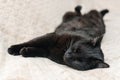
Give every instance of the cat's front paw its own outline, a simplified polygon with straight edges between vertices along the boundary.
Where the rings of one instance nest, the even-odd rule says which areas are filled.
[[[27,47],[24,47],[20,50],[20,54],[24,57],[29,57],[29,51]]]
[[[30,47],[23,47],[20,51],[20,55],[22,55],[24,57],[35,57],[35,53],[34,48]]]
[[[13,45],[9,48],[8,49],[8,53],[12,55],[20,55],[19,52],[21,48],[19,48],[21,47],[17,45]]]

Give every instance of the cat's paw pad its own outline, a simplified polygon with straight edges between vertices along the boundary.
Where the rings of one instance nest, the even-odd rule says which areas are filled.
[[[20,49],[18,45],[14,45],[9,48],[8,49],[8,53],[12,55],[19,55],[19,53]]]

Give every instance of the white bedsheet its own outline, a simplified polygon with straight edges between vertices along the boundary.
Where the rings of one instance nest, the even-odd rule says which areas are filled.
[[[119,80],[120,78],[120,0],[0,0],[0,80]],[[82,14],[92,9],[94,9],[101,10],[106,8],[110,10],[109,14],[107,14],[104,18],[106,26],[106,34],[104,38],[102,44],[102,48],[105,56],[105,60],[109,65],[110,63],[110,68],[101,69],[97,69],[86,71],[80,71],[72,69],[66,66],[55,63],[48,59],[44,58],[24,58],[20,56],[12,56],[7,53],[7,49],[10,45],[20,43],[45,34],[49,32],[52,32],[57,25],[59,25],[62,19],[62,15],[67,11],[73,11],[75,6],[79,4],[83,6],[82,10]]]

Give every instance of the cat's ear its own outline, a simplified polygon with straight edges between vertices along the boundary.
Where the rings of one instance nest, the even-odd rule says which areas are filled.
[[[109,66],[107,63],[101,62],[99,64],[98,62],[97,68],[108,68]]]
[[[75,7],[75,11],[79,17],[80,15],[81,17],[81,11],[82,7],[79,5]]]
[[[101,11],[100,12],[102,16],[103,18],[105,14],[109,12],[109,10],[107,9],[105,9]]]

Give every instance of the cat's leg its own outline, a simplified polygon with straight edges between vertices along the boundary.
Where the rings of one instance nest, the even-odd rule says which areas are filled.
[[[79,5],[75,7],[75,12],[76,12],[78,16],[79,16],[83,15],[81,13],[82,6]]]
[[[48,50],[43,48],[29,47],[24,47],[20,50],[20,54],[24,57],[47,57],[49,55],[49,51]]]
[[[15,45],[13,45],[9,48],[8,49],[8,53],[14,55],[20,55],[20,53],[19,53],[22,48],[25,47],[41,47],[45,48],[54,46],[55,44],[55,42],[57,38],[55,34],[53,33],[49,33],[51,34],[47,34],[41,37],[36,38],[27,42]]]

